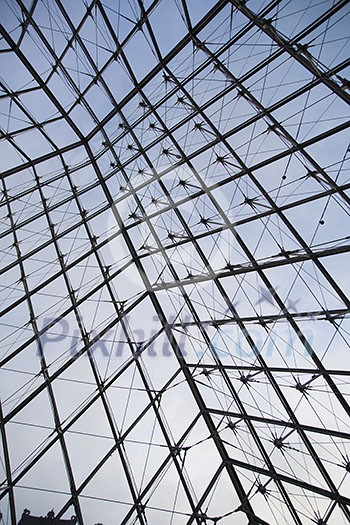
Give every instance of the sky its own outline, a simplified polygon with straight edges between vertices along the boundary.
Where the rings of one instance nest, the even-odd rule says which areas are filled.
[[[136,0],[86,2],[1,0],[0,55],[0,167],[2,174],[1,229],[1,407],[4,423],[0,441],[1,509],[4,525],[16,522],[25,508],[40,517],[53,508],[60,518],[80,514],[83,523],[177,525],[218,517],[220,524],[247,524],[236,485],[243,489],[256,515],[269,524],[306,523],[348,523],[346,511],[328,496],[338,491],[344,499],[349,492],[349,413],[346,409],[349,293],[348,251],[349,221],[347,68],[349,8],[345,1],[250,1],[240,9],[234,2],[160,0],[143,2],[147,23]],[[272,468],[284,479],[278,484],[271,479]],[[253,25],[248,17],[255,12],[261,18]],[[75,489],[79,495],[75,508],[70,497]],[[8,491],[9,468],[15,488]],[[139,497],[142,505],[137,511],[132,501]]]

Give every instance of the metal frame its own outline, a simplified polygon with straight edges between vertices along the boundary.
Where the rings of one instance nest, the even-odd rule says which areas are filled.
[[[345,168],[349,119],[324,123],[325,129],[300,139],[279,116],[305,100],[299,123],[299,132],[310,100],[321,101],[321,95],[347,114],[350,98],[346,76],[350,63],[348,58],[326,65],[320,59],[330,28],[349,13],[347,0],[326,4],[303,29],[288,37],[280,28],[285,1],[263,2],[258,14],[243,0],[220,0],[196,23],[192,21],[194,1],[174,1],[186,27],[186,34],[166,55],[162,53],[153,17],[162,2],[130,2],[137,15],[128,34],[120,39],[106,1],[94,0],[84,7],[78,26],[62,1],[34,0],[29,8],[20,0],[8,4],[22,17],[18,39],[6,25],[0,25],[1,54],[17,57],[36,85],[15,90],[1,79],[0,102],[9,103],[8,122],[15,106],[28,121],[16,129],[1,129],[1,139],[22,161],[3,170],[1,208],[4,225],[0,233],[4,254],[1,321],[27,308],[22,334],[0,358],[4,377],[35,344],[38,349],[39,367],[30,389],[20,386],[21,395],[11,408],[4,411],[5,394],[0,403],[1,435],[5,478],[1,484],[0,500],[8,501],[7,523],[18,523],[21,481],[43,463],[58,443],[70,490],[52,523],[74,511],[79,524],[89,523],[84,490],[115,454],[119,459],[130,494],[127,511],[118,506],[120,524],[151,524],[152,497],[167,470],[173,465],[178,479],[175,502],[180,486],[191,512],[181,512],[171,498],[157,512],[171,523],[230,523],[233,516],[248,524],[285,523],[350,523],[350,501],[342,485],[349,482],[350,460],[346,452],[350,436],[343,418],[350,415],[346,390],[349,372],[345,363],[330,362],[308,339],[304,327],[311,323],[327,332],[331,343],[338,335],[346,346],[350,301],[345,288],[330,269],[329,259],[347,255],[350,245],[344,231],[314,245],[293,222],[293,212],[319,206],[322,226],[329,202],[348,218],[350,183],[338,176]],[[96,402],[101,404],[114,443],[81,483],[77,482],[68,442],[76,425]],[[48,394],[53,420],[50,437],[14,470],[8,430],[11,425],[32,425],[20,417],[43,392]],[[151,413],[167,449],[166,458],[150,467],[154,471],[143,487],[131,465],[126,443],[135,428],[139,428]],[[95,392],[63,422],[56,385],[87,354]],[[318,308],[306,305],[295,311],[279,291],[271,272],[285,271],[312,290],[302,272],[305,264],[311,266],[319,287]],[[139,413],[131,411],[131,421],[123,431],[108,394],[132,371],[140,380],[147,406]],[[304,83],[265,104],[264,88],[253,89],[259,75],[266,78],[285,61],[305,71]],[[46,353],[41,340],[64,319],[71,319],[79,332],[78,349],[57,365]],[[165,395],[184,381],[197,414],[178,440],[173,438],[171,428],[177,417],[163,409]],[[277,364],[259,348],[254,330],[258,327],[273,344],[281,322],[295,335],[295,365]],[[92,348],[114,329],[121,330],[129,356],[105,378],[102,366]],[[201,441],[209,441],[218,464],[204,491],[195,486],[195,472],[187,457]],[[167,339],[176,369],[159,390],[152,386],[157,376],[146,356],[161,336]],[[275,251],[259,259],[246,232],[261,227],[272,235],[272,224],[296,249],[287,249],[275,238]],[[87,330],[81,310],[96,296],[105,293],[113,312],[96,331]],[[58,54],[37,12],[46,6],[71,33],[64,48]],[[141,33],[155,57],[156,64],[141,81],[128,46]],[[90,19],[110,43],[110,58],[100,67],[82,33]],[[320,404],[330,399],[332,425],[307,422],[298,406],[304,401],[314,412],[318,402],[313,383],[321,379]],[[146,340],[136,342],[130,321],[137,324],[139,308],[146,303],[158,320],[157,331]],[[211,245],[225,235],[244,259],[243,264],[227,259],[220,269],[214,266]],[[53,62],[47,76],[34,68],[27,46],[27,36],[33,34]],[[124,70],[134,87],[119,101],[104,75],[115,64]],[[271,51],[248,67],[239,50],[257,35],[268,41]],[[25,105],[27,95],[42,92],[55,108],[55,115],[40,121]],[[44,327],[35,300],[49,290],[63,301],[57,312]],[[137,295],[121,296],[115,283],[133,266],[142,287]],[[41,281],[31,286],[31,264],[48,248],[54,263]],[[219,480],[225,476],[233,492],[231,510],[211,515],[212,500],[220,508]],[[91,268],[91,259],[99,275],[88,289],[76,290],[71,277],[75,270]],[[72,53],[93,72],[85,88],[81,90],[68,64]],[[121,239],[127,248],[129,260],[118,261],[114,268],[105,262],[105,249]],[[76,98],[69,108],[61,103],[50,86],[59,74]],[[114,107],[101,119],[88,97],[96,85]],[[234,326],[251,355],[239,363],[227,333]],[[58,146],[49,130],[63,121],[78,139]],[[248,295],[254,278],[271,294],[265,310]],[[333,154],[327,166],[317,148],[338,137],[344,157]],[[225,102],[252,110],[242,121],[224,128],[223,121],[231,119]],[[303,195],[288,194],[285,203],[278,196],[285,187],[286,172],[291,184],[311,182]],[[251,145],[258,139],[264,159],[258,161],[239,151],[248,134]],[[84,107],[95,126],[84,135],[74,117],[74,109]],[[231,192],[242,194],[235,219],[217,191]],[[33,144],[20,138],[37,132],[51,151],[32,155]],[[66,253],[61,249],[67,239],[81,234],[85,245],[83,251]],[[279,190],[273,194],[261,173],[278,166]],[[47,235],[31,244],[30,226],[36,221],[46,222]],[[112,216],[114,230],[102,236],[94,230],[107,212]],[[321,457],[317,438],[328,436],[334,464]],[[182,336],[189,347],[206,349],[196,362],[179,344]],[[260,384],[278,404],[259,408]],[[94,179],[77,186],[76,176],[83,168],[92,168]],[[202,272],[178,262],[189,249]],[[227,364],[214,345],[215,332],[232,358]],[[86,157],[75,165],[68,165],[66,156],[82,148]],[[191,442],[191,434],[202,422],[208,435],[197,443]],[[72,206],[76,213],[58,226],[53,217]],[[319,31],[324,36],[318,57],[309,41]],[[91,211],[84,204],[95,190],[103,195]],[[246,294],[247,310],[241,312],[231,295]],[[209,286],[212,300],[219,308],[209,307],[203,297],[203,286]],[[229,28],[217,44],[209,40],[222,25]],[[289,456],[305,460],[297,474],[289,464]],[[60,166],[58,172],[41,175],[50,160]],[[137,246],[144,227],[153,245]],[[200,219],[192,225],[183,210],[187,205]],[[149,267],[161,260],[163,267],[156,280]],[[294,176],[290,166],[296,160],[305,172]],[[30,172],[30,185],[11,184]],[[58,198],[47,198],[49,190],[65,187]],[[19,280],[6,289],[12,271],[18,272]],[[262,136],[270,138],[274,149],[265,151]],[[328,308],[324,290],[338,301]],[[238,74],[231,59],[237,56],[243,72]],[[215,219],[198,212],[206,208],[215,211]],[[63,300],[56,289],[59,280],[65,285]],[[36,199],[34,213],[24,206],[32,198]],[[262,516],[257,494],[267,503]],[[186,168],[189,179],[181,179],[177,172]],[[199,91],[200,82],[206,82],[207,93]],[[219,104],[223,118],[213,117]],[[344,472],[341,483],[333,469]],[[121,10],[118,19],[131,21]],[[288,388],[301,395],[297,402]],[[154,450],[159,446],[150,440],[148,446]],[[195,130],[199,139],[187,139]],[[277,162],[286,160],[283,172]],[[210,173],[217,167],[219,179]],[[305,351],[298,365],[300,348]],[[320,507],[314,495],[322,496]],[[215,81],[212,95],[209,80]],[[103,144],[96,149],[95,138]],[[207,401],[208,389],[214,396]],[[333,164],[340,168],[335,176]],[[112,190],[116,181],[120,191]]]

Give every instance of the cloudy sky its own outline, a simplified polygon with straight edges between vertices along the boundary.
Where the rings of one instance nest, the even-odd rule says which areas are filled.
[[[349,484],[348,325],[350,279],[347,268],[349,243],[348,106],[349,7],[345,1],[263,1],[159,0],[33,1],[1,0],[0,30],[1,308],[1,370],[0,507],[4,524],[15,524],[26,507],[38,517],[53,508],[59,518],[76,515],[82,524],[177,525],[195,523],[246,524],[254,518],[269,524],[349,523]]]

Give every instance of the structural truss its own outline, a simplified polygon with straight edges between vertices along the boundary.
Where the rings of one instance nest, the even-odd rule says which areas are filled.
[[[24,509],[38,517],[52,508],[51,523],[74,516],[80,525],[183,525],[195,524],[336,525],[350,523],[349,326],[349,66],[349,5],[347,0],[2,0],[0,14],[1,321],[0,500],[2,523],[16,525]]]

